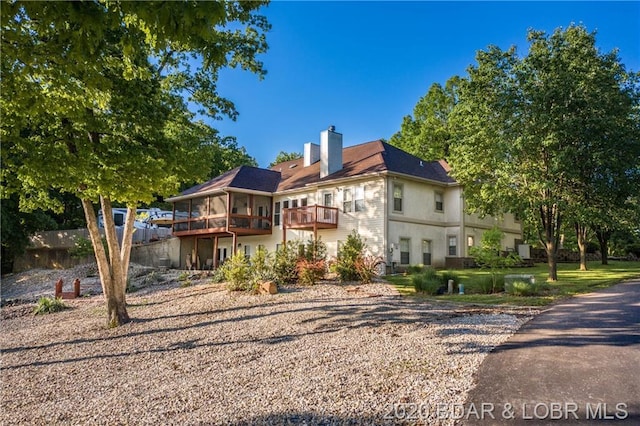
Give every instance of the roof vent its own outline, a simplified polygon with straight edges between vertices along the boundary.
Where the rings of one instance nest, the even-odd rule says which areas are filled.
[[[292,164],[288,167],[291,169],[295,168],[296,166],[297,168],[297,164]]]
[[[420,167],[421,167],[425,166],[423,164],[423,162],[424,161],[420,160]]]
[[[329,131],[334,132],[335,132],[335,125],[330,125],[328,128]]]

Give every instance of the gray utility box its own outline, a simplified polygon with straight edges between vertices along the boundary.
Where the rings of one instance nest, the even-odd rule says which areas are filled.
[[[505,292],[510,292],[512,288],[513,282],[523,282],[529,285],[535,284],[535,276],[530,274],[511,274],[509,275],[505,275],[504,279],[505,287]]]

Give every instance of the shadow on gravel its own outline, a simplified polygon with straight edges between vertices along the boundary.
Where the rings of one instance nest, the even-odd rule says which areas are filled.
[[[148,319],[136,319],[116,330],[122,334],[108,336],[88,337],[39,345],[3,347],[5,353],[47,349],[68,345],[83,345],[101,342],[113,342],[121,339],[140,338],[153,334],[167,335],[167,346],[129,351],[120,351],[63,359],[36,361],[14,365],[3,365],[0,370],[6,370],[34,366],[64,364],[95,359],[117,359],[134,355],[159,353],[249,343],[271,345],[285,344],[304,337],[355,329],[372,330],[391,325],[418,329],[436,323],[468,315],[456,307],[427,304],[394,297],[375,297],[375,303],[371,303],[372,298],[363,297],[359,298],[314,299],[269,303],[250,306],[237,306],[229,308],[155,317]],[[203,329],[200,335],[207,336],[206,329],[230,325],[247,329],[247,336],[215,341],[204,339],[181,342],[175,338],[194,329]],[[271,317],[280,315],[292,316],[294,330],[263,336],[259,330],[250,331]],[[451,350],[466,353],[473,351],[486,352],[488,348],[462,345]],[[161,327],[141,330],[136,330],[137,324],[156,324]],[[224,313],[226,318],[219,318]]]
[[[365,414],[356,417],[350,416],[345,417],[332,415],[322,416],[312,413],[277,413],[251,418],[250,420],[231,423],[228,425],[237,426],[283,425],[334,426],[379,425],[395,425],[399,423],[392,420],[379,417],[369,416]]]

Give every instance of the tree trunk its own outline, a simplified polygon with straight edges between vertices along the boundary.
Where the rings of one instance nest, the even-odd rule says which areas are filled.
[[[576,222],[575,227],[577,238],[577,242],[579,250],[580,260],[580,271],[586,271],[587,269],[586,248],[587,244],[586,243],[588,227],[584,225],[580,224]]]
[[[548,281],[557,281],[557,255],[559,244],[560,235],[559,232],[561,225],[561,216],[557,204],[543,204],[540,208],[540,216],[542,224],[542,230],[539,229],[539,233],[540,239],[544,246],[547,255],[549,271],[548,277]]]
[[[602,265],[608,265],[608,242],[611,236],[612,232],[611,230],[605,229],[601,227],[594,228],[594,230],[600,246],[601,258]]]
[[[87,199],[82,199],[82,203],[89,233],[93,245],[104,296],[107,302],[107,323],[109,327],[115,327],[130,321],[126,306],[126,281],[120,257],[120,253],[110,201],[108,198],[101,197],[101,201],[106,235],[109,253],[105,251],[102,241],[95,212],[91,201]]]

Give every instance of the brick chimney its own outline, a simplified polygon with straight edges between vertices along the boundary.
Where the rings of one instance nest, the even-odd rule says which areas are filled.
[[[320,135],[320,178],[323,178],[336,172],[343,168],[342,151],[342,134],[335,132],[335,126],[330,126],[327,130],[322,131]]]

